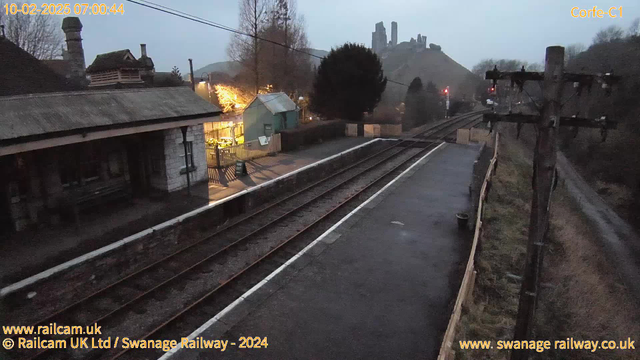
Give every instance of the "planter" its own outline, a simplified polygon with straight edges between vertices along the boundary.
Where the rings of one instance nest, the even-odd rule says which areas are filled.
[[[456,216],[459,230],[460,229],[468,229],[468,225],[469,215],[466,213],[457,213]]]

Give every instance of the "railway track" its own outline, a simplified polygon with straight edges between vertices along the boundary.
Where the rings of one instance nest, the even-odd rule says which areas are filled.
[[[97,323],[103,328],[101,337],[141,339],[161,339],[185,336],[207,319],[212,317],[303,248],[352,209],[384,185],[385,181],[409,166],[456,129],[480,122],[480,113],[470,113],[436,125],[413,137],[401,139],[389,146],[333,174],[254,212],[178,251],[52,314],[33,325],[45,325],[51,323],[83,326]],[[116,358],[138,359],[157,357],[160,353],[114,348],[87,350],[46,350],[13,353],[15,359]],[[416,137],[439,140],[434,142],[416,141]]]

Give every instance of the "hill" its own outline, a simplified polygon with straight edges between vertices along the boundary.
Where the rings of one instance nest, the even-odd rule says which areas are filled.
[[[403,42],[392,48],[384,51],[381,55],[383,63],[383,70],[388,79],[408,84],[416,77],[420,77],[425,86],[431,80],[439,90],[449,86],[452,98],[460,98],[464,95],[468,99],[472,98],[475,87],[479,79],[468,70],[441,51],[427,48],[423,49],[416,48],[414,44],[407,42]],[[382,100],[395,103],[403,101],[406,93],[406,87],[389,82]]]
[[[240,70],[240,65],[232,61],[223,61],[209,64],[201,68],[194,70],[194,77],[198,78],[205,72],[210,74],[214,72],[224,73],[232,77],[236,76]],[[185,80],[189,80],[189,75],[188,73],[182,76]]]
[[[324,50],[314,49],[309,49],[306,51],[315,56],[324,57],[329,54],[329,52]],[[321,59],[314,57],[310,57],[312,64],[316,66],[316,67],[320,65]]]
[[[209,64],[201,68],[194,70],[194,77],[198,78],[205,72],[210,74],[216,72],[228,75],[231,78],[235,77],[240,72],[241,68],[239,64],[232,61],[224,61]],[[327,55],[328,51],[321,50],[317,49],[309,49],[305,51],[313,55],[323,57]],[[313,65],[319,66],[321,59],[312,56],[310,59]],[[189,73],[182,76],[185,80],[189,80]]]

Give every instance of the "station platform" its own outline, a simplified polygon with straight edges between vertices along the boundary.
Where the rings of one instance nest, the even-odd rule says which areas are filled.
[[[210,182],[203,182],[193,185],[189,197],[186,189],[171,193],[159,198],[136,198],[131,201],[104,206],[90,213],[82,214],[79,226],[64,223],[54,228],[46,227],[0,236],[0,287],[10,284],[149,228],[215,201],[220,200],[251,187],[276,178],[315,162],[370,141],[370,138],[340,138],[309,146],[303,149],[252,160],[247,162],[248,175],[240,178],[234,177],[234,167],[220,170],[210,169]],[[211,171],[216,172],[217,176],[212,176]]]
[[[216,316],[190,335],[191,339],[229,340],[227,351],[177,348],[165,354],[161,359],[369,359],[433,359],[437,356],[468,255],[472,232],[458,229],[455,214],[470,209],[469,185],[472,179],[473,164],[479,154],[480,145],[444,144],[379,192],[303,250],[294,260],[287,263]],[[238,349],[240,336],[268,338],[267,349]]]

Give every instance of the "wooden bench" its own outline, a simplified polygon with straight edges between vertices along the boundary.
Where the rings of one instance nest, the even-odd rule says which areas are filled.
[[[94,188],[89,191],[80,192],[75,194],[73,198],[73,205],[75,221],[77,225],[79,221],[79,211],[86,209],[91,208],[117,200],[132,198],[132,191],[130,185],[126,182],[117,182],[119,183],[110,184]]]

